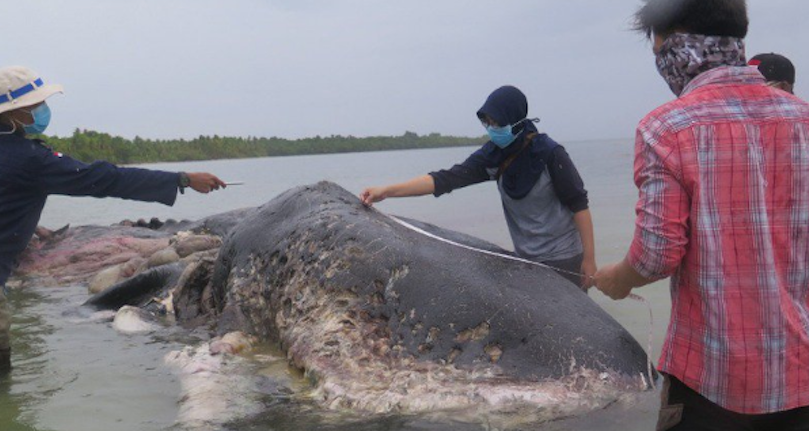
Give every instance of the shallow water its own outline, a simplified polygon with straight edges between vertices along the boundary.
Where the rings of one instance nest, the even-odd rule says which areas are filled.
[[[10,300],[14,310],[13,340],[15,369],[10,377],[0,382],[0,430],[154,430],[174,428],[181,391],[177,375],[162,363],[165,354],[195,340],[178,332],[157,337],[148,335],[125,336],[115,333],[108,322],[92,322],[77,306],[87,298],[86,289],[79,285],[12,293]],[[363,187],[399,181],[462,161],[474,148],[439,149],[150,165],[155,169],[214,172],[227,181],[242,181],[246,183],[209,196],[188,193],[179,197],[175,207],[107,199],[51,197],[41,223],[53,229],[67,224],[109,224],[128,218],[195,219],[232,209],[259,205],[291,187],[328,179],[358,194]],[[631,240],[636,192],[632,183],[632,141],[577,142],[565,145],[587,183],[595,225],[598,263],[605,264],[622,258]],[[435,418],[394,416],[367,418],[322,411],[307,401],[288,394],[306,387],[306,381],[282,364],[274,364],[261,372],[267,378],[261,415],[220,428],[245,430],[320,429],[384,430],[481,429],[486,427]],[[494,184],[483,184],[454,192],[439,199],[428,197],[392,200],[378,204],[379,210],[426,221],[480,237],[510,249],[510,241]],[[652,429],[656,420],[657,394],[650,392],[583,417],[565,419],[530,428],[551,430],[574,429],[624,430]],[[628,329],[645,348],[650,325],[646,306],[632,301],[615,302],[594,291],[590,296]],[[668,320],[670,303],[666,282],[659,282],[638,291],[652,303],[654,315],[652,358],[657,358]]]

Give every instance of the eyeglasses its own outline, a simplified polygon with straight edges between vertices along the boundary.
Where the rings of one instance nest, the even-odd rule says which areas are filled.
[[[482,125],[484,128],[493,127],[501,127],[498,123],[493,120],[489,119],[481,119],[480,121]]]

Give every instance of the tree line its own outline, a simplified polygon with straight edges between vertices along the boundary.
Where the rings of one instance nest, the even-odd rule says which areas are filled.
[[[355,137],[334,135],[326,137],[319,136],[291,140],[282,138],[201,136],[188,140],[184,139],[156,140],[137,137],[130,139],[89,130],[76,129],[71,137],[46,137],[47,145],[60,152],[86,162],[104,160],[117,164],[131,164],[241,158],[301,155],[445,147],[479,145],[486,141],[482,136],[476,138],[445,136],[435,133],[423,136],[409,131],[400,136]]]

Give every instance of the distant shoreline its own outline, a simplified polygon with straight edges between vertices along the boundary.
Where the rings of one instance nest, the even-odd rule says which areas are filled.
[[[102,160],[117,164],[134,164],[232,159],[380,151],[472,146],[486,143],[486,137],[467,137],[445,136],[435,133],[421,136],[412,132],[407,132],[400,136],[359,137],[334,135],[326,137],[318,136],[293,140],[280,138],[202,136],[192,139],[155,140],[139,138],[129,139],[94,131],[77,129],[71,137],[44,137],[46,144],[57,151],[86,162]]]

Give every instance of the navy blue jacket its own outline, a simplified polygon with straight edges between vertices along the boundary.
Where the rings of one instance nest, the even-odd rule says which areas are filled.
[[[75,196],[116,197],[133,200],[158,202],[171,206],[175,201],[178,188],[179,174],[167,172],[132,168],[122,168],[103,161],[86,164],[54,152],[39,141],[27,139],[20,134],[0,134],[0,286],[4,285],[15,265],[16,258],[27,246],[35,231],[48,195],[54,194]]]
[[[578,171],[564,148],[545,134],[540,134],[534,137],[535,145],[530,149],[549,148],[549,151],[544,151],[537,156],[547,168],[550,175],[555,192],[561,203],[568,207],[573,214],[589,208],[588,194]],[[456,165],[451,168],[429,173],[433,178],[435,186],[434,194],[436,197],[460,188],[494,179],[488,170],[492,167],[486,155],[488,143],[474,153],[462,163]]]

